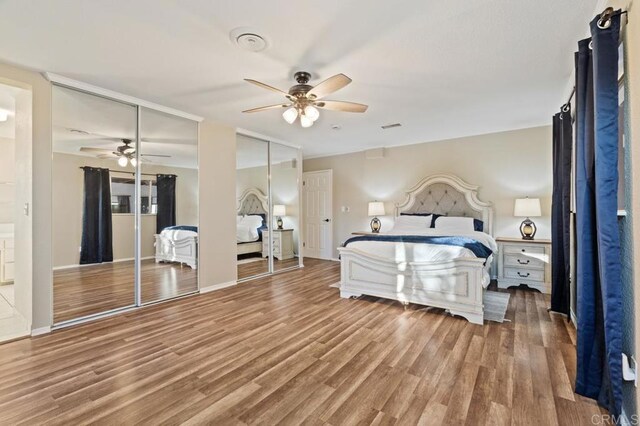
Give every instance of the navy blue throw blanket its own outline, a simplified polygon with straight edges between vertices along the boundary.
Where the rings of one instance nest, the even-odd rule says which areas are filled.
[[[164,230],[183,230],[195,232],[197,233],[198,231],[198,227],[196,226],[182,225],[178,225],[176,226],[170,226],[163,229]]]
[[[438,245],[445,245],[462,247],[468,249],[473,252],[476,257],[486,259],[493,254],[492,250],[487,247],[483,244],[476,240],[471,238],[459,236],[431,236],[409,235],[367,235],[353,237],[349,239],[344,243],[343,247],[347,247],[351,243],[361,241],[376,241],[391,242],[414,243],[422,243]]]

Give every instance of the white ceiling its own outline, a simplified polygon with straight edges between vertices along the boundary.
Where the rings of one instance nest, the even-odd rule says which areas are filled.
[[[598,0],[454,0],[446,1],[424,0],[375,1],[367,0],[327,0],[320,2],[263,1],[157,0],[64,1],[6,0],[0,3],[0,60],[55,73],[213,119],[303,146],[305,157],[352,151],[373,147],[407,144],[549,124],[551,116],[559,106],[573,67],[573,55],[578,39],[584,36]],[[346,73],[354,82],[329,98],[369,104],[370,108],[364,115],[325,111],[312,129],[286,124],[277,110],[247,115],[241,110],[282,102],[282,97],[244,82],[242,78],[253,78],[283,89],[293,85],[292,74],[299,69],[313,73],[312,85],[336,73]],[[241,50],[230,41],[229,32],[236,27],[251,27],[268,39],[269,47],[259,54]],[[401,122],[401,127],[383,132],[380,125]],[[335,123],[343,129],[330,130]]]
[[[135,140],[136,134],[137,113],[135,107],[129,105],[65,88],[55,86],[52,97],[53,109],[53,151],[56,152],[93,157],[97,154],[80,151],[81,147],[98,148],[114,151],[122,144],[121,139]],[[197,168],[197,123],[193,121],[144,108],[141,113],[141,153],[144,157],[144,161],[151,164],[178,167]],[[150,154],[170,156],[168,157],[146,157]],[[114,155],[113,162],[118,160]]]

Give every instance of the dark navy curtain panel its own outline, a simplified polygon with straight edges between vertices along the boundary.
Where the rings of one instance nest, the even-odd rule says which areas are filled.
[[[159,174],[156,176],[157,182],[157,214],[156,218],[158,235],[165,227],[176,226],[176,175],[171,175]]]
[[[576,393],[595,399],[612,414],[620,415],[622,399],[621,342],[622,313],[620,251],[617,217],[618,162],[618,54],[620,23],[620,11],[610,19],[610,25],[599,29],[597,16],[590,24],[592,39],[580,41],[576,64],[576,82],[577,106],[576,129],[576,184],[577,286],[577,316],[578,324]]]
[[[83,223],[81,243],[80,264],[89,264],[113,261],[112,236],[111,196],[110,185],[110,175],[108,169],[100,168],[84,167],[84,191],[83,214]]]
[[[551,310],[568,315],[570,308],[570,254],[571,232],[570,228],[571,178],[573,136],[571,110],[569,105],[565,105],[560,112],[553,117],[553,185],[552,208],[552,281]]]

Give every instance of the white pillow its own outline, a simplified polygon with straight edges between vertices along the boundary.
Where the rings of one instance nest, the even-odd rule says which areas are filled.
[[[258,228],[262,226],[262,224],[263,220],[261,216],[257,215],[248,215],[243,217],[241,221],[242,224],[253,227]]]
[[[396,218],[393,229],[392,228],[391,232],[396,233],[408,234],[415,233],[421,233],[425,231],[430,228],[432,219],[432,215],[424,216],[412,216],[404,215]]]
[[[467,217],[452,217],[442,216],[435,219],[435,229],[446,232],[450,231],[455,232],[474,232],[474,219]]]
[[[240,224],[244,217],[245,216],[239,215],[237,215],[236,218],[236,224]]]
[[[405,226],[409,225],[410,226],[423,226],[427,228],[431,228],[432,215],[422,216],[402,215],[397,217],[395,221],[395,225]]]

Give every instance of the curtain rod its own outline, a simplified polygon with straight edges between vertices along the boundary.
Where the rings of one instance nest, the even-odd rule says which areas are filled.
[[[598,22],[598,27],[603,29],[608,27],[608,23],[610,20],[616,13],[613,7],[607,7],[600,15],[599,14],[600,18]],[[566,112],[569,110],[569,106],[574,96],[576,91],[576,87],[574,85],[567,101],[561,108],[562,112]],[[622,15],[626,15],[628,21],[628,15],[627,10],[622,10],[617,14]]]
[[[106,169],[109,170],[111,172],[117,173],[130,174],[135,175],[135,172],[123,171],[116,170],[112,169]],[[157,176],[157,174],[145,173],[141,173],[141,175],[153,176]],[[89,168],[93,168],[95,167],[87,166],[81,166],[78,168],[82,169]]]

